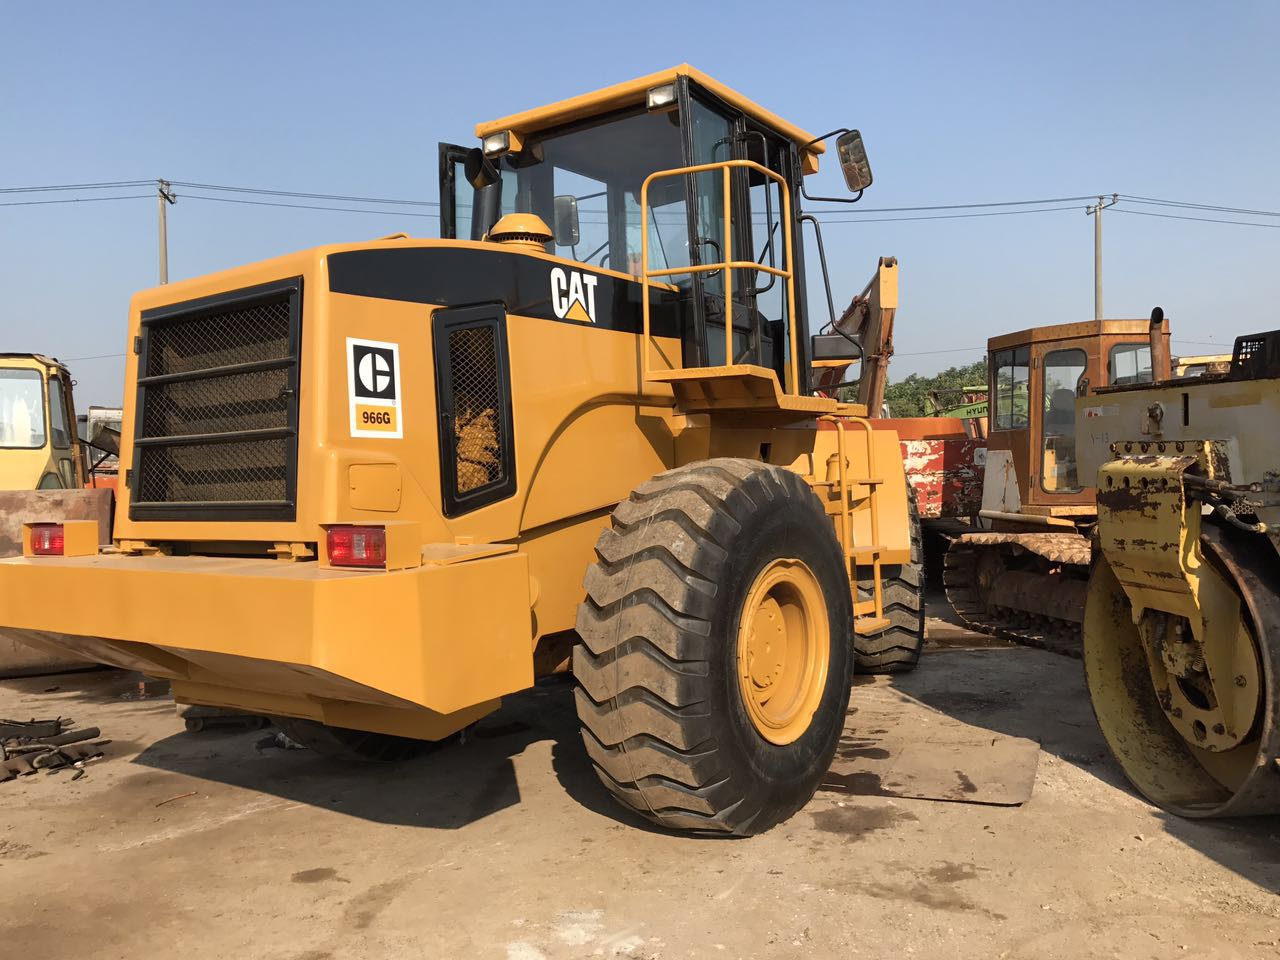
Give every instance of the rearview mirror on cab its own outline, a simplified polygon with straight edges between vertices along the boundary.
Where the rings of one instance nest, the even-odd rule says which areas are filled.
[[[837,155],[848,189],[852,192],[860,192],[871,185],[873,178],[862,139],[858,130],[848,130],[836,140]]]
[[[499,174],[493,163],[486,157],[481,149],[477,147],[468,151],[464,163],[464,174],[469,184],[476,189],[481,189],[499,181]]]
[[[553,232],[555,245],[562,247],[572,247],[578,245],[580,238],[580,232],[578,202],[577,197],[572,195],[558,195],[553,198]]]

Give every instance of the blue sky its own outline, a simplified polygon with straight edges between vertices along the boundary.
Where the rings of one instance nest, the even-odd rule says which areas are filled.
[[[363,196],[437,199],[437,141],[472,142],[473,124],[687,60],[811,131],[854,125],[863,131],[876,179],[862,207],[1016,200],[1110,192],[1280,211],[1275,155],[1280,151],[1280,6],[1273,2],[800,4],[491,4],[230,2],[216,3],[4,4],[0,43],[0,187],[155,178]],[[987,337],[1009,329],[1092,318],[1092,224],[1078,202],[1072,211],[975,219],[830,225],[826,233],[838,302],[860,289],[881,254],[900,258],[902,291],[893,375],[930,371],[979,358]],[[36,350],[74,359],[122,352],[129,295],[156,282],[155,200],[0,207],[0,350]],[[1173,320],[1177,352],[1228,351],[1233,335],[1280,326],[1280,230],[1115,214],[1106,215],[1104,284],[1107,316],[1144,316],[1158,303]],[[401,230],[430,237],[437,221],[391,213],[368,215],[223,204],[181,197],[170,213],[170,277],[181,278],[321,243],[369,238]],[[120,400],[121,358],[73,361],[80,406]],[[838,191],[839,175],[830,164],[813,188]]]

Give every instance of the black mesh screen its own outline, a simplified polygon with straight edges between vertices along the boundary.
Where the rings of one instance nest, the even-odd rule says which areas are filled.
[[[291,312],[289,296],[283,296],[261,303],[229,309],[221,312],[168,321],[150,329],[147,356],[147,376],[188,373],[218,367],[284,358],[290,355]]]
[[[287,445],[284,439],[255,440],[141,448],[138,460],[137,496],[139,501],[154,503],[189,503],[277,501],[287,499],[286,465]]]
[[[296,434],[298,403],[298,345],[300,341],[300,281],[292,280],[144,314],[142,353],[131,516],[182,519],[293,519],[296,482]]]
[[[456,472],[458,493],[464,494],[503,480],[503,466],[501,454],[504,442],[500,412],[499,374],[495,326],[488,325],[451,330],[449,334],[450,377],[453,389]]]
[[[438,309],[432,318],[437,367],[437,398],[439,409],[442,494],[445,516],[453,517],[512,495],[516,485],[515,449],[510,376],[506,339],[505,313],[499,305]]]

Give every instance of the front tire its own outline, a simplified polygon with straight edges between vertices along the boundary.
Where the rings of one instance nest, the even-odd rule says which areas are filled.
[[[908,520],[910,535],[910,562],[903,564],[886,564],[881,567],[884,616],[890,620],[890,625],[878,634],[854,635],[855,663],[856,673],[889,674],[911,671],[918,665],[925,639],[925,602],[926,572],[923,549],[923,539],[915,492],[908,482],[907,489]],[[874,583],[870,577],[859,580],[859,599],[871,599]]]
[[[811,798],[835,751],[847,710],[852,670],[850,587],[832,523],[803,479],[790,470],[749,460],[716,458],[669,471],[638,487],[614,512],[612,526],[597,541],[597,561],[586,573],[587,600],[580,607],[577,625],[581,640],[574,653],[577,704],[585,747],[603,783],[626,807],[667,828],[747,835],[761,832],[789,818]]]

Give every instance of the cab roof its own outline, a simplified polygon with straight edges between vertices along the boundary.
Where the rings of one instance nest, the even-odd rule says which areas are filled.
[[[38,365],[48,368],[64,368],[63,364],[55,358],[51,358],[44,355],[30,353],[0,352],[0,367],[7,366],[15,366],[15,364],[9,364],[5,361],[21,361],[23,366],[29,367]]]
[[[572,122],[643,104],[650,88],[673,82],[680,76],[686,76],[711,93],[804,148],[812,167],[816,168],[816,157],[826,149],[822,142],[812,143],[813,135],[775,115],[748,98],[688,64],[681,64],[674,67],[544,106],[476,125],[475,131],[478,138],[506,130],[522,134],[531,134]]]
[[[1149,333],[1150,320],[1138,319],[1116,319],[1112,320],[1096,320],[1031,328],[999,335],[988,339],[988,352],[1036,343],[1100,336],[1122,336],[1145,335]],[[1162,320],[1162,330],[1167,336],[1169,332],[1168,319]]]

